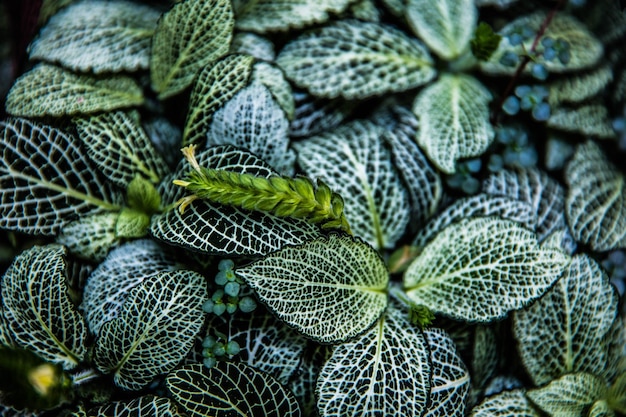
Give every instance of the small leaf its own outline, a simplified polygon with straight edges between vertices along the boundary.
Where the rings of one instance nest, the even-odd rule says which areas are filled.
[[[430,389],[430,366],[428,345],[422,333],[407,321],[405,312],[390,305],[387,311],[370,330],[353,340],[335,346],[332,355],[322,368],[317,382],[318,408],[321,416],[365,416],[369,415],[394,416],[420,416],[426,411]]]
[[[593,97],[601,93],[605,88],[613,79],[613,70],[610,65],[605,65],[584,74],[578,74],[568,77],[559,79],[549,85],[549,101],[552,107],[560,103],[580,103]]]
[[[176,4],[160,18],[152,40],[152,53],[150,61],[150,72],[152,88],[159,94],[159,99],[163,100],[180,92],[189,86],[198,72],[209,64],[227,53],[230,47],[234,25],[234,19],[230,0],[186,0]]]
[[[136,176],[128,185],[126,198],[128,206],[131,208],[146,214],[151,215],[160,211],[161,207],[161,197],[154,185],[140,176]]]
[[[63,226],[56,239],[56,243],[66,246],[70,253],[83,259],[100,262],[104,259],[111,248],[120,244],[122,240],[120,236],[116,233],[116,227],[120,214],[118,213],[104,212],[106,213],[100,213],[85,215]]]
[[[488,24],[482,21],[475,30],[474,37],[470,42],[472,54],[478,59],[482,61],[487,61],[495,51],[497,49],[502,37],[494,32],[492,27]]]
[[[460,320],[485,322],[504,317],[509,311],[518,309],[538,298],[555,282],[568,262],[568,257],[558,250],[539,247],[535,234],[511,221],[494,218],[477,218],[463,220],[444,229],[424,249],[420,255],[409,267],[404,276],[404,287],[410,299],[417,304],[423,304],[435,312]]]
[[[431,2],[416,0],[408,0],[406,10],[407,20],[414,32],[436,53],[445,60],[451,60],[460,56],[468,47],[476,26],[478,12],[473,0],[438,0]]]
[[[612,139],[616,138],[616,134],[613,128],[608,111],[605,105],[601,104],[587,104],[576,108],[558,107],[550,116],[546,123],[548,127],[559,130],[581,134],[587,137],[596,137],[602,139]]]
[[[434,83],[423,89],[416,98],[413,104],[413,112],[419,119],[420,127],[416,137],[417,142],[436,166],[447,174],[455,173],[455,164],[458,159],[481,155],[489,146],[495,136],[494,130],[489,120],[489,109],[488,104],[491,99],[491,93],[475,78],[465,75],[454,75],[444,74]]]
[[[287,44],[280,53],[276,62],[285,72],[286,76],[298,86],[307,89],[312,95],[330,98],[342,97],[349,100],[360,99],[383,94],[402,91],[422,85],[431,80],[435,75],[434,62],[422,44],[417,40],[390,26],[373,23],[349,20],[336,22],[317,30],[304,34]]]
[[[0,291],[2,298],[5,324],[10,332],[12,340],[18,345],[34,352],[45,360],[62,365],[64,369],[72,369],[85,359],[87,354],[86,340],[87,336],[86,324],[67,294],[65,250],[61,245],[34,246],[17,256],[3,277],[0,283]]]
[[[62,66],[78,72],[92,72],[96,73],[130,71],[148,68],[151,38],[160,15],[159,11],[149,6],[126,1],[112,1],[105,3],[91,0],[75,2],[54,15],[49,21],[29,48],[30,60],[42,60],[52,63],[58,63]]]
[[[567,219],[575,239],[579,242],[590,245],[594,251],[604,251],[626,246],[626,200],[625,177],[607,158],[597,144],[590,140],[578,146],[575,154],[566,167],[566,180],[568,184],[568,189],[566,203],[566,211]]]
[[[124,208],[119,214],[115,228],[115,233],[118,238],[138,238],[146,236],[150,223],[150,216],[142,212],[128,208]]]
[[[201,364],[186,365],[169,374],[166,380],[167,389],[190,417],[202,417],[206,416],[225,417],[234,415],[251,416],[282,417],[299,417],[301,413],[295,397],[272,377],[257,370],[243,363],[220,361],[217,365],[209,369]]]
[[[298,246],[286,247],[260,260],[236,270],[237,274],[253,288],[260,299],[281,319],[305,335],[323,343],[335,343],[346,340],[361,333],[371,326],[384,310],[387,304],[387,285],[389,278],[384,264],[377,253],[365,243],[347,236],[333,234],[327,237],[321,237]]]
[[[472,409],[471,417],[539,417],[539,415],[535,410],[526,397],[524,391],[520,390],[514,390],[510,391],[505,391],[499,394],[487,398],[480,404]]]
[[[204,313],[201,306],[208,297],[205,278],[196,272],[182,271],[163,272],[143,280],[141,284],[133,288],[126,298],[118,317],[103,324],[95,344],[94,357],[95,366],[103,373],[112,373],[115,384],[123,389],[138,390],[149,384],[157,375],[171,371],[188,353],[204,323]]]
[[[11,88],[6,100],[6,112],[12,115],[27,117],[37,117],[50,116],[55,117],[89,114],[142,105],[144,101],[142,90],[132,78],[121,75],[112,75],[102,78],[89,75],[72,73],[62,68],[43,63],[37,65],[17,79]]]
[[[90,409],[87,414],[90,417],[152,417],[156,416],[161,417],[182,417],[173,401],[167,398],[158,397],[153,395],[146,395],[135,399],[123,401],[117,401],[95,408]]]

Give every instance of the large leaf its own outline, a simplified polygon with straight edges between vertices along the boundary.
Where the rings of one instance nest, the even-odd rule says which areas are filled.
[[[531,390],[526,393],[527,397],[540,408],[551,416],[558,417],[562,417],[583,416],[586,409],[598,400],[605,398],[608,388],[605,381],[595,375],[586,373],[572,373],[564,376],[543,387]]]
[[[95,73],[129,71],[148,68],[151,38],[160,15],[159,11],[149,6],[123,0],[104,2],[89,0],[83,0],[70,5],[52,17],[29,48],[30,59],[58,63],[67,68],[80,72],[92,71]]]
[[[566,255],[559,250],[539,247],[535,234],[512,221],[493,218],[464,219],[444,229],[424,248],[419,257],[412,262],[404,276],[404,286],[408,296],[417,304],[423,304],[433,311],[461,320],[485,322],[504,317],[508,312],[525,306],[542,295],[557,279],[569,261]]]
[[[514,330],[522,360],[536,386],[541,385],[569,372],[586,372],[601,375],[611,366],[608,362],[610,338],[608,334],[616,318],[618,297],[606,274],[595,261],[585,254],[575,256],[563,275],[551,289],[539,300],[527,308],[515,313]]]
[[[13,116],[34,117],[51,116],[55,117],[88,114],[142,105],[144,101],[142,90],[135,80],[127,76],[119,75],[112,75],[102,78],[84,74],[76,74],[55,66],[43,63],[36,66],[21,76],[13,85],[6,99],[6,111]]]
[[[150,71],[152,88],[158,93],[161,100],[179,93],[190,85],[198,72],[204,67],[229,51],[234,25],[234,19],[230,0],[186,0],[176,4],[160,18],[152,40],[152,53],[150,61]]]
[[[386,268],[378,254],[367,244],[351,237],[333,234],[295,246],[287,247],[247,266],[237,269],[237,274],[253,288],[260,299],[281,319],[309,337],[324,343],[338,343],[360,334],[370,327],[387,306],[387,285],[389,278]]]
[[[295,109],[295,101],[293,97],[293,92],[290,84],[286,79],[282,70],[277,66],[266,62],[260,61],[255,63],[252,75],[252,81],[257,82],[267,87],[275,101],[277,102],[289,120],[293,120]]]
[[[406,317],[406,312],[391,305],[387,311],[371,329],[356,339],[336,346],[330,358],[322,368],[317,382],[318,409],[322,417],[339,416],[368,416],[373,415],[422,416],[426,410],[430,389],[430,375],[431,371],[428,344],[421,331],[411,324]]]
[[[467,75],[453,75],[445,74],[437,81],[420,92],[413,103],[413,111],[420,121],[420,127],[416,137],[418,143],[435,165],[444,172],[450,174],[455,172],[455,163],[458,159],[477,156],[483,153],[491,143],[495,135],[493,128],[489,120],[489,109],[488,104],[491,99],[491,93],[476,79]]]
[[[408,0],[406,11],[408,22],[411,27],[432,50],[445,60],[451,60],[460,56],[468,48],[470,40],[473,36],[475,31],[478,12],[473,0],[438,0],[434,1]]]
[[[49,245],[47,246],[36,246],[17,256],[1,280],[0,289],[4,306],[3,310],[6,329],[10,332],[10,338],[18,345],[34,352],[45,360],[60,364],[66,369],[74,368],[85,359],[87,352],[87,330],[83,318],[77,311],[68,294],[66,271],[65,250],[61,245]]]
[[[243,363],[220,361],[217,365],[209,369],[200,364],[186,365],[169,374],[166,381],[167,388],[174,398],[182,407],[190,417],[202,417],[207,416],[224,417],[237,415],[244,416],[289,417],[299,417],[301,413],[295,397],[272,377],[257,370]]]
[[[616,138],[616,134],[613,128],[608,111],[605,105],[601,104],[587,104],[576,108],[560,107],[555,110],[550,116],[546,123],[548,127],[567,132],[579,133],[587,137],[595,137],[603,139],[609,139]]]
[[[360,99],[386,93],[403,91],[426,83],[435,76],[434,62],[422,44],[417,40],[390,26],[352,20],[336,22],[317,30],[304,34],[287,44],[277,58],[277,63],[285,72],[287,77],[300,87],[305,88],[314,95],[330,98]]]
[[[106,405],[90,409],[85,417],[157,417],[179,417],[183,416],[179,412],[175,404],[169,398],[157,397],[153,395],[147,395],[132,400],[112,402]]]
[[[76,216],[105,211],[117,211],[121,208],[120,204],[121,196],[115,193],[91,164],[80,142],[73,137],[55,128],[23,119],[10,119],[0,123],[0,181],[2,185],[0,192],[0,227],[32,234],[53,235],[66,223]]]
[[[566,211],[567,219],[574,237],[577,241],[590,245],[595,251],[605,251],[620,247],[626,247],[626,198],[625,177],[607,158],[597,144],[590,140],[578,146],[574,156],[566,167],[566,180],[568,184],[566,203]]]
[[[94,353],[94,364],[101,372],[112,373],[115,384],[125,389],[138,390],[149,384],[157,375],[171,371],[188,353],[204,323],[204,313],[201,306],[208,298],[205,278],[196,272],[180,270],[160,273],[144,280],[141,284],[132,289],[127,297],[117,318],[107,322],[101,327],[99,336],[96,341]]]
[[[354,234],[362,238],[377,249],[392,248],[397,240],[403,235],[409,220],[409,210],[407,193],[392,163],[391,155],[382,138],[385,130],[370,122],[356,121],[328,133],[292,144],[296,151],[299,165],[309,177],[322,179],[334,191],[343,196],[345,205],[344,212],[347,220]]]
[[[168,172],[167,165],[163,159],[156,151],[147,135],[140,125],[138,113],[117,111],[74,120],[79,136],[90,152],[90,157],[107,177],[111,180],[125,188],[137,175],[141,175],[154,183],[158,183]]]
[[[85,215],[63,226],[61,231],[56,238],[56,243],[66,246],[71,254],[80,258],[96,262],[100,262],[104,259],[111,248],[121,243],[122,239],[116,233],[116,226],[120,217],[119,213],[108,212]]]
[[[504,391],[499,394],[486,398],[483,402],[472,410],[471,417],[539,417],[538,413],[529,402],[525,395],[524,391],[520,390]]]

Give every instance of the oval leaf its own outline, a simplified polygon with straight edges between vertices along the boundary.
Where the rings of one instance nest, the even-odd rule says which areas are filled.
[[[535,234],[514,222],[493,218],[464,219],[446,228],[436,236],[410,265],[404,276],[404,286],[408,296],[417,304],[423,304],[433,311],[459,320],[485,322],[504,317],[509,311],[518,309],[538,298],[554,283],[568,263],[568,257],[559,250],[539,247]]]
[[[463,75],[451,75],[445,74],[440,77],[438,81],[422,90],[416,98],[413,104],[413,112],[419,118],[420,127],[416,137],[417,142],[436,166],[447,174],[455,173],[455,164],[458,159],[481,155],[489,146],[496,135],[489,120],[489,110],[488,103],[491,99],[491,94],[481,83],[471,76]]]
[[[433,60],[421,43],[390,26],[353,20],[336,22],[330,25],[303,35],[287,44],[277,58],[277,64],[283,68],[287,77],[300,87],[305,88],[313,95],[331,98],[360,99],[381,94],[402,91],[422,85],[432,79],[436,73]]]
[[[259,297],[278,317],[304,334],[322,343],[337,343],[358,335],[371,326],[387,306],[387,285],[389,278],[386,268],[379,256],[369,245],[350,237],[333,234],[328,237],[322,237],[297,246],[287,247],[247,266],[236,269],[237,274],[253,288]]]

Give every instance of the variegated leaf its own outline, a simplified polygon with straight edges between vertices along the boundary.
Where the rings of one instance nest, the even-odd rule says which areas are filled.
[[[337,126],[345,119],[346,119],[356,105],[356,102],[344,100],[340,98],[332,100],[327,99],[317,98],[303,91],[295,91],[294,94],[295,107],[294,118],[291,123],[289,132],[290,136],[300,138],[314,135],[331,129]]]
[[[67,247],[71,254],[80,258],[97,262],[101,262],[104,259],[111,248],[120,244],[123,240],[116,234],[116,227],[119,217],[119,213],[106,212],[86,215],[69,223],[64,225],[56,239],[56,242]]]
[[[512,390],[503,392],[499,394],[486,398],[483,402],[472,410],[471,417],[539,417],[539,414],[533,407],[526,397],[524,390]]]
[[[85,417],[170,417],[182,417],[177,408],[176,404],[171,400],[167,398],[159,397],[152,395],[146,395],[135,399],[123,401],[117,401],[95,408],[90,409]]]
[[[526,393],[527,397],[542,410],[551,416],[558,417],[565,417],[580,416],[584,415],[585,410],[598,400],[605,398],[608,388],[605,381],[595,375],[586,373],[571,373],[553,381],[543,387],[530,390]]]
[[[613,128],[606,106],[602,104],[587,104],[576,108],[562,107],[558,107],[550,116],[546,123],[548,127],[558,130],[581,134],[587,137],[596,137],[602,139],[612,139],[616,138],[616,134]]]
[[[551,106],[555,106],[560,103],[579,103],[589,99],[601,93],[605,88],[613,79],[613,69],[608,65],[604,65],[587,73],[573,75],[569,77],[563,78],[549,84],[549,95],[548,99]]]
[[[236,32],[233,38],[230,51],[232,53],[249,55],[257,59],[269,62],[274,62],[276,55],[274,45],[271,40],[256,34],[249,32]]]
[[[255,63],[252,75],[251,82],[257,82],[265,86],[269,90],[273,97],[285,114],[288,120],[292,120],[295,112],[295,103],[292,90],[281,69],[274,65],[261,61]]]

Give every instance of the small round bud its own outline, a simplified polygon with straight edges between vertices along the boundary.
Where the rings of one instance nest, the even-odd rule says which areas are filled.
[[[216,290],[212,297],[212,300],[217,303],[217,302],[221,301],[224,295],[224,291],[221,289],[217,289],[219,290]]]
[[[221,356],[225,355],[226,351],[226,349],[223,343],[219,342],[213,346],[212,351],[215,356]]]
[[[237,355],[240,351],[241,350],[239,344],[235,341],[229,341],[226,346],[225,350],[228,355]]]
[[[204,359],[203,360],[203,365],[208,368],[210,369],[216,365],[217,361],[215,357],[208,357]]]
[[[205,348],[209,348],[213,347],[216,343],[217,342],[215,337],[210,335],[208,336],[207,336],[203,339],[202,346]]]
[[[238,307],[236,303],[227,303],[226,306],[226,311],[230,314],[234,314],[237,310]]]
[[[240,284],[236,282],[229,282],[225,285],[224,290],[224,292],[228,295],[234,297],[238,296],[240,289]]]
[[[216,284],[221,286],[225,285],[228,281],[225,271],[220,271],[216,274],[215,278],[215,282]]]
[[[218,270],[223,271],[232,270],[234,267],[234,263],[232,260],[228,259],[224,259],[220,261],[218,265]]]
[[[247,313],[254,311],[256,309],[257,305],[255,301],[252,297],[246,296],[247,297],[242,297],[239,301],[239,307],[242,312]]]
[[[215,304],[216,303],[212,300],[208,300],[204,302],[202,307],[204,312],[209,313],[213,312],[213,308]]]
[[[213,313],[219,316],[220,316],[224,313],[226,309],[226,305],[222,303],[218,303],[220,304],[215,304],[213,308]]]

